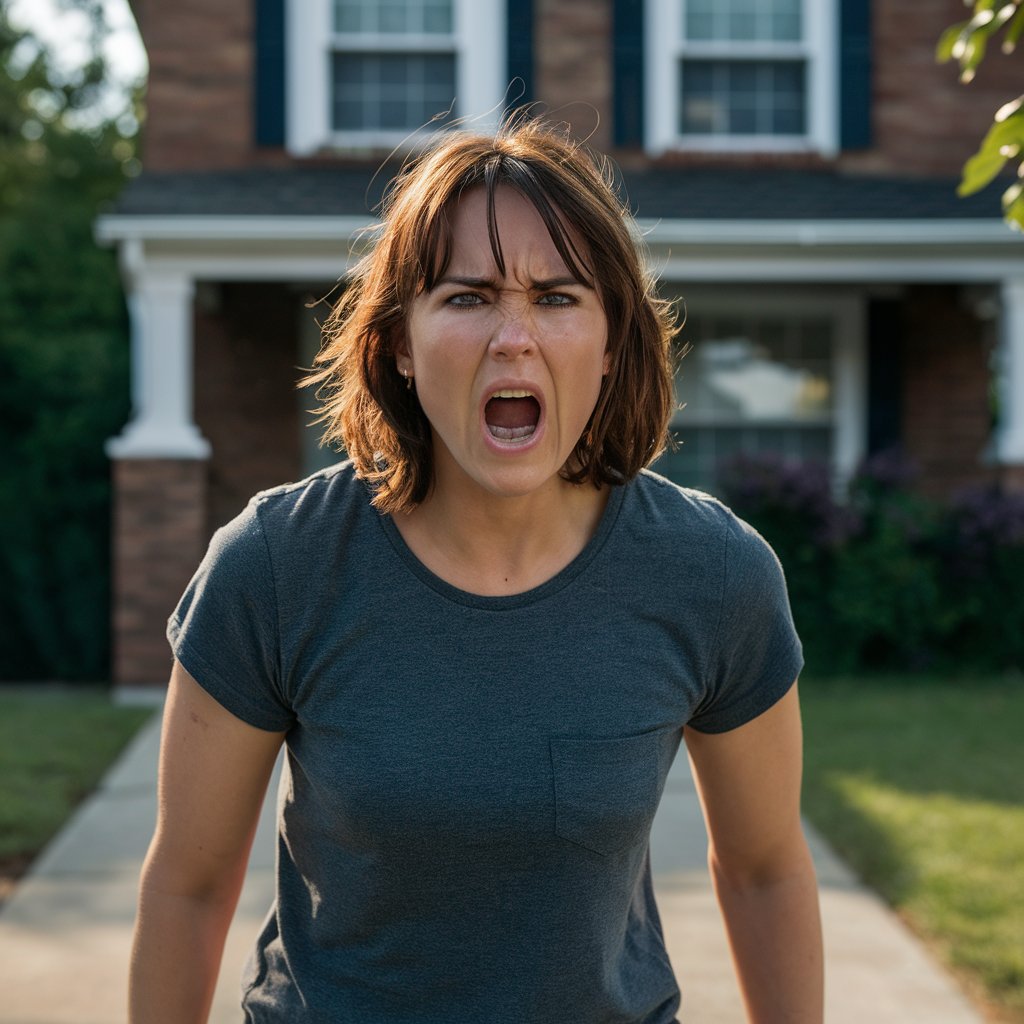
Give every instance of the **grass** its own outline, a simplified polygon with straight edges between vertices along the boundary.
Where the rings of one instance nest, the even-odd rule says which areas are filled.
[[[893,678],[805,681],[801,686],[806,738],[805,813],[867,883],[882,894],[962,980],[967,988],[1003,1021],[1024,1022],[1024,679]]]
[[[74,808],[94,787],[137,729],[152,713],[151,709],[114,707],[105,691],[25,687],[14,690],[0,689],[0,867],[9,873],[26,863],[56,832]]]

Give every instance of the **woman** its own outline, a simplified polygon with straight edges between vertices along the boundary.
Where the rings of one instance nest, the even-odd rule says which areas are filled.
[[[328,438],[343,440],[352,461],[260,495],[218,534],[168,626],[175,657],[163,733],[159,822],[143,874],[133,960],[133,1021],[205,1021],[266,782],[282,742],[288,749],[279,802],[277,897],[245,973],[246,1020],[562,1024],[675,1021],[680,999],[661,937],[647,857],[648,830],[684,728],[711,836],[711,867],[751,1022],[821,1021],[821,954],[814,873],[799,823],[800,729],[795,680],[802,663],[777,560],[761,539],[710,497],[681,489],[642,469],[661,451],[671,408],[670,319],[643,267],[630,222],[597,164],[578,146],[526,119],[490,137],[449,135],[400,175],[385,204],[382,230],[329,322],[321,370]]]

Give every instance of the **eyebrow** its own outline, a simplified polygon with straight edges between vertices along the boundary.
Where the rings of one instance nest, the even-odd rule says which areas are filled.
[[[493,278],[447,275],[436,282],[435,287],[443,285],[457,285],[466,287],[497,290],[497,281]],[[592,286],[569,275],[533,281],[530,286],[531,290],[546,291],[562,287],[577,286],[592,288]]]

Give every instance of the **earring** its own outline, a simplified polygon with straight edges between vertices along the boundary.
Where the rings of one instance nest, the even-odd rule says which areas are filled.
[[[405,379],[406,385],[406,391],[412,391],[412,380],[409,373],[408,369],[403,369],[402,374]]]

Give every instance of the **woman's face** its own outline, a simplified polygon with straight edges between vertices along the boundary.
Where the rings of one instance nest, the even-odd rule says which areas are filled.
[[[421,293],[413,302],[397,357],[398,369],[413,376],[419,401],[432,427],[437,488],[473,486],[497,496],[520,496],[565,483],[558,476],[587,425],[608,369],[607,322],[598,292],[574,280],[532,204],[512,189],[500,186],[495,194],[495,215],[507,272],[502,277],[494,260],[487,231],[486,196],[482,188],[470,190],[451,210],[452,255],[449,266],[432,291]]]

